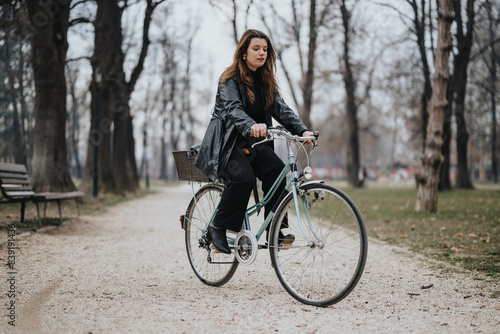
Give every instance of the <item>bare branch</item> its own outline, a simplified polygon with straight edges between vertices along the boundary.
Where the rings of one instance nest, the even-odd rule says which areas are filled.
[[[288,83],[292,98],[297,109],[299,108],[299,105],[292,78],[291,78],[288,70],[283,60],[283,51],[287,48],[279,48],[275,47],[276,51],[277,58],[280,63]],[[259,9],[259,14],[262,22],[266,28],[268,32],[270,38],[276,42],[277,41],[273,35],[272,30],[269,25],[264,15],[264,11]]]
[[[89,1],[90,0],[81,0],[79,1],[78,1],[72,4],[70,8],[70,11],[73,10],[73,9],[81,4],[83,4]]]
[[[152,15],[155,8],[165,0],[158,1],[154,3],[152,0],[147,0],[147,4],[145,12],[143,27],[142,46],[138,61],[132,72],[130,80],[127,84],[129,93],[133,91],[139,77],[144,67],[144,62],[147,55],[149,44],[150,44],[149,35],[150,24],[152,20]]]
[[[67,59],[66,62],[67,65],[68,63],[82,60],[88,60],[89,62],[91,61],[91,57],[87,56],[82,56],[80,57]]]
[[[413,20],[414,19],[400,11],[399,9],[392,5],[378,2],[374,2],[374,3],[383,7],[386,7],[391,9],[397,12],[400,17],[408,20],[413,21]]]
[[[78,24],[87,23],[94,23],[88,18],[84,17],[81,17],[74,19],[69,22],[69,27],[71,27]]]

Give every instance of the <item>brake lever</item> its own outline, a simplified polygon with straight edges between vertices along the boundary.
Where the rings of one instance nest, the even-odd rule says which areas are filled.
[[[273,139],[272,134],[268,133],[265,139],[261,141],[257,142],[252,145],[251,144],[251,148],[253,148],[257,145],[267,142],[272,141]]]

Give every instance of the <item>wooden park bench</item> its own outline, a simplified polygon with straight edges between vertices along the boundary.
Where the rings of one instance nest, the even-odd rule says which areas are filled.
[[[43,202],[45,204],[44,211],[44,218],[46,213],[47,202],[53,201],[57,201],[59,213],[60,221],[62,224],[62,218],[61,201],[74,198],[76,201],[78,213],[79,214],[78,198],[84,196],[84,192],[74,191],[76,192],[50,192],[36,193],[32,189],[26,167],[20,164],[0,163],[0,185],[1,193],[0,204],[15,203],[21,203],[21,222],[24,221],[25,206],[26,202],[31,202],[35,203],[37,211],[39,225],[41,226],[41,221],[39,208],[38,204]]]

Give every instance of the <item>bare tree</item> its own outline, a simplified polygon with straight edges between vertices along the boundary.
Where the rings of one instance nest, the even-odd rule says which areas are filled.
[[[358,113],[355,95],[355,81],[351,64],[350,48],[351,46],[350,42],[352,33],[351,20],[351,11],[347,9],[345,0],[341,0],[340,6],[343,28],[344,39],[343,48],[343,63],[344,67],[342,72],[344,84],[346,92],[346,104],[348,131],[347,160],[347,171],[349,183],[355,187],[359,186],[358,172],[360,168],[359,136]]]
[[[83,174],[83,166],[80,160],[80,156],[79,141],[81,121],[80,116],[80,110],[84,102],[87,92],[84,92],[83,96],[78,96],[76,85],[79,75],[79,71],[78,67],[72,64],[67,64],[66,69],[70,100],[70,108],[67,116],[68,138],[68,154],[70,158],[69,160],[74,162],[75,168],[75,174],[77,178],[81,179]]]
[[[105,191],[114,191],[118,190],[133,191],[137,190],[139,186],[139,177],[136,164],[135,153],[135,142],[133,136],[133,127],[129,104],[131,95],[142,72],[150,43],[149,32],[153,12],[162,1],[146,0],[142,33],[142,44],[137,61],[128,80],[124,70],[124,64],[125,56],[122,50],[123,40],[121,21],[123,12],[128,6],[128,1],[124,1],[122,7],[116,0],[98,2],[98,6],[95,23],[95,48],[91,62],[94,74],[98,71],[102,71],[103,78],[100,90],[100,127],[98,131],[100,136],[99,155],[99,180],[100,188]],[[90,188],[93,162],[93,145],[89,145],[85,174],[81,187]],[[93,81],[91,85],[92,97],[92,114],[91,121],[94,125],[97,110],[95,97],[96,85]],[[111,125],[113,125],[113,135],[111,139]],[[92,131],[89,138],[94,138]]]
[[[435,60],[435,64],[436,68],[433,80],[434,84],[431,101],[431,106],[424,152],[421,158],[422,164],[422,169],[418,181],[418,190],[415,211],[420,212],[436,212],[438,201],[438,187],[440,166],[443,160],[441,152],[444,111],[448,102],[446,100],[446,89],[449,76],[449,55],[452,49],[451,34],[451,25],[454,19],[453,10],[453,0],[441,0],[439,4],[438,13],[438,37]]]
[[[69,170],[66,146],[66,98],[67,94],[65,72],[66,52],[68,47],[67,34],[69,23],[69,15],[70,7],[69,2],[61,3],[45,3],[37,1],[27,1],[30,21],[35,28],[31,35],[33,70],[35,82],[36,97],[35,102],[35,118],[32,187],[37,191],[70,191],[75,189]]]
[[[318,37],[332,13],[332,8],[335,1],[331,0],[320,1],[312,0],[298,3],[294,0],[290,0],[291,19],[287,18],[280,14],[284,10],[281,8],[276,8],[272,2],[267,2],[265,7],[259,7],[259,13],[260,17],[274,43],[278,59],[288,83],[289,89],[299,114],[302,120],[307,127],[312,128],[311,119],[311,112],[314,99],[313,95],[315,78],[317,73],[317,69],[315,60],[318,47]],[[300,75],[297,81],[293,79],[291,73],[290,64],[286,61],[285,52],[294,45],[299,61],[299,67],[296,71]],[[271,23],[277,21],[284,27],[288,40],[281,38],[280,27],[272,26]],[[307,31],[304,32],[304,18],[307,17]],[[265,8],[269,9],[271,16],[266,15],[267,10]],[[305,35],[307,35],[306,42],[301,38]],[[306,16],[302,15],[305,12],[309,14]],[[296,92],[300,91],[300,96]]]
[[[453,73],[447,88],[447,99],[449,102],[445,112],[445,121],[443,127],[443,140],[442,153],[444,157],[444,161],[441,168],[439,186],[440,190],[451,190],[450,170],[450,148],[452,136],[451,123],[455,115],[457,133],[456,137],[457,151],[457,161],[456,188],[473,188],[469,173],[467,149],[469,137],[465,115],[464,102],[466,95],[468,69],[473,40],[475,17],[476,12],[474,6],[475,0],[466,0],[466,10],[467,22],[464,24],[462,17],[462,0],[455,0],[454,5],[455,19],[457,27],[454,37],[457,43],[457,51],[454,55],[453,69]]]
[[[427,19],[430,20],[433,18],[428,17],[426,13],[426,0],[421,0],[419,5],[418,0],[406,0],[411,7],[413,12],[413,27],[412,31],[414,32],[416,39],[420,56],[422,68],[422,73],[424,80],[424,88],[421,97],[421,110],[423,142],[423,148],[426,144],[427,127],[429,116],[428,105],[431,98],[432,90],[431,78],[430,74],[431,72],[427,54],[428,48],[426,44],[427,36]],[[431,0],[427,5],[431,6]],[[432,37],[432,32],[429,33]]]
[[[254,0],[243,0],[245,1],[237,0],[223,0],[225,1],[217,0],[208,0],[211,6],[212,6],[218,10],[226,16],[231,25],[233,38],[235,44],[238,44],[241,34],[238,27],[240,8],[244,8],[244,30],[248,29],[248,20],[249,12],[253,4]]]
[[[392,4],[380,4],[392,9],[397,12],[402,22],[407,26],[410,33],[414,35],[420,57],[421,68],[423,81],[423,88],[420,100],[420,105],[421,131],[423,140],[422,143],[422,150],[424,150],[426,141],[428,118],[429,118],[428,105],[431,98],[432,91],[431,72],[431,65],[428,59],[428,53],[430,49],[434,55],[433,37],[432,32],[433,26],[431,22],[433,10],[432,1],[420,0],[405,0],[410,5],[412,16],[408,15]],[[430,39],[430,47],[428,44]]]
[[[496,105],[497,83],[497,65],[500,65],[500,58],[497,52],[498,43],[497,28],[500,21],[500,6],[497,1],[495,9],[494,3],[490,0],[485,0],[484,5],[484,11],[486,12],[488,37],[486,47],[480,52],[484,63],[488,69],[489,79],[485,85],[485,87],[490,96],[491,112],[491,158],[493,181],[497,184],[499,171],[497,145],[497,128]]]
[[[28,14],[26,4],[15,1],[5,1],[0,6],[1,19],[0,28],[3,43],[0,47],[0,66],[2,74],[1,82],[3,97],[6,104],[1,110],[6,126],[3,135],[3,142],[7,144],[1,150],[5,153],[0,156],[12,157],[14,162],[26,165],[31,158],[32,136],[31,130],[32,124],[27,104],[27,90],[31,89],[32,83],[30,79],[30,56],[29,41],[23,33]]]
[[[469,135],[465,115],[465,105],[464,103],[466,94],[468,67],[472,47],[475,15],[475,7],[474,9],[475,0],[467,0],[466,5],[467,20],[465,33],[463,26],[461,0],[454,0],[454,6],[455,18],[457,25],[457,29],[456,36],[458,52],[454,56],[453,76],[452,77],[454,84],[454,102],[454,107],[457,130],[456,140],[457,150],[457,161],[456,188],[471,189],[473,186],[470,177],[468,165],[468,154],[467,156]]]

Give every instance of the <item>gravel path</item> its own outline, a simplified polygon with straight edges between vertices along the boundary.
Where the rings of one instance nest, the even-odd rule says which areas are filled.
[[[301,304],[285,292],[271,267],[268,253],[261,251],[255,263],[250,266],[240,266],[231,281],[219,288],[206,286],[195,277],[188,263],[178,218],[188,204],[192,189],[187,184],[175,187],[160,189],[160,193],[112,207],[105,214],[74,219],[49,232],[16,238],[16,327],[9,326],[4,316],[0,325],[0,332],[29,333],[146,333],[252,332],[259,333],[279,332],[296,333],[408,333],[500,333],[500,300],[489,298],[491,291],[500,290],[499,284],[482,287],[483,283],[461,274],[444,274],[432,269],[428,262],[406,251],[370,240],[368,261],[363,277],[353,292],[340,303],[327,308],[318,308]],[[2,279],[1,296],[4,313],[10,300],[4,292],[9,287],[6,279]],[[0,249],[2,262],[8,257],[5,243]],[[6,268],[2,277],[8,277]]]

